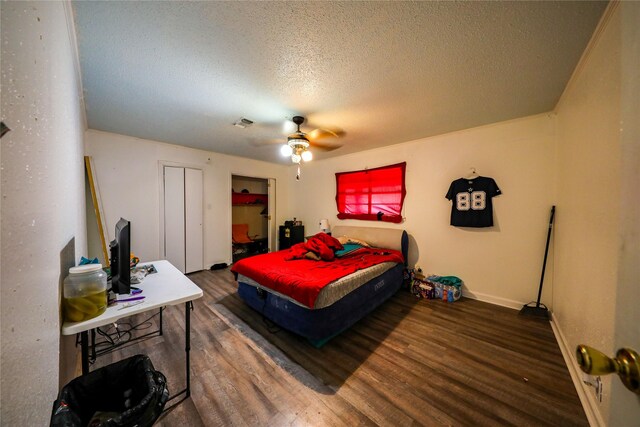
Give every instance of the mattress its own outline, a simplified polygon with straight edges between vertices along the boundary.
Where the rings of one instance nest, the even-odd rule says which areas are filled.
[[[394,267],[398,263],[388,262],[384,262],[353,273],[330,283],[321,290],[316,300],[314,309],[319,309],[327,307],[333,304],[340,299],[369,281]],[[271,293],[302,307],[311,308],[285,295],[263,286],[254,280],[239,273],[237,281],[257,288],[261,288]]]
[[[258,293],[256,287],[239,281],[238,286],[238,294],[245,303],[278,325],[308,339],[314,346],[319,347],[323,345],[330,339],[351,326],[389,298],[400,288],[403,282],[403,265],[396,264],[392,268],[352,291],[331,305],[320,309],[310,309],[306,307],[271,292],[264,292]]]
[[[358,270],[342,278],[338,278],[323,287],[315,300],[313,309],[291,298],[266,287],[243,275],[238,274],[238,294],[245,303],[279,326],[306,338],[316,347],[320,347],[332,338],[357,322],[393,295],[402,286],[405,264],[385,262]],[[405,230],[367,227],[335,226],[335,236],[346,236],[367,241],[374,247],[401,251],[406,264],[408,249],[408,236]]]

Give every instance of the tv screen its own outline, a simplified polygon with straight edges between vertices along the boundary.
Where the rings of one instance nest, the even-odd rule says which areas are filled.
[[[129,221],[121,218],[115,226],[115,238],[110,244],[111,256],[110,260],[112,291],[117,294],[130,294],[130,231],[131,227]]]

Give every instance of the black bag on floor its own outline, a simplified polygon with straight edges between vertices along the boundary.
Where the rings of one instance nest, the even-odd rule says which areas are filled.
[[[151,426],[161,414],[168,399],[169,393],[166,384],[166,377],[160,372],[155,370],[149,358],[144,355],[137,355],[109,365],[72,380],[60,392],[58,398],[54,403],[51,421],[51,427],[113,427]]]

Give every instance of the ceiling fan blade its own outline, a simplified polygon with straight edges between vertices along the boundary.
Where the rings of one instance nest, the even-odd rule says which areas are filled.
[[[276,123],[272,122],[268,123],[263,123],[257,122],[252,125],[252,131],[255,132],[253,137],[248,138],[251,145],[255,147],[265,147],[279,145],[283,145],[287,143],[287,138],[292,138],[296,137],[299,131],[301,137],[307,139],[312,148],[322,151],[331,151],[340,148],[344,144],[337,140],[344,136],[345,132],[341,129],[336,127],[323,127],[317,128],[307,133],[297,127],[298,124],[303,124],[305,121],[302,116],[298,117],[297,116],[292,119],[286,120],[284,125],[279,129],[282,134],[287,136],[276,138],[274,131],[278,131]],[[270,133],[259,138],[257,134],[266,132]],[[291,129],[292,124],[294,128]]]
[[[319,149],[323,151],[331,151],[340,148],[343,144],[336,141],[311,141],[310,139],[310,146],[315,149]]]
[[[308,133],[307,135],[310,140],[317,141],[332,138],[338,138],[343,137],[345,133],[342,129],[336,128],[317,128]]]
[[[346,134],[342,129],[336,128],[317,128],[307,134],[310,144],[313,147],[325,151],[331,151],[341,147],[344,144],[337,140]]]

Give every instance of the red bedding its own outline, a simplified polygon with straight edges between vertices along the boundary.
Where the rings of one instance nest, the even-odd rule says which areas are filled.
[[[303,259],[286,260],[291,254],[291,249],[265,254],[243,259],[233,265],[231,271],[236,274],[241,274],[250,278],[264,286],[289,297],[303,304],[308,307],[313,308],[316,300],[322,288],[332,282],[353,272],[387,261],[401,263],[405,262],[401,252],[389,249],[363,248],[353,255],[335,259],[331,261],[318,261]]]
[[[335,238],[325,233],[321,232],[309,238],[306,242],[297,244],[293,246],[288,250],[289,254],[286,258],[288,260],[299,259],[303,259],[308,252],[313,252],[319,258],[325,261],[332,261],[335,257],[334,251],[344,249],[342,244]]]

